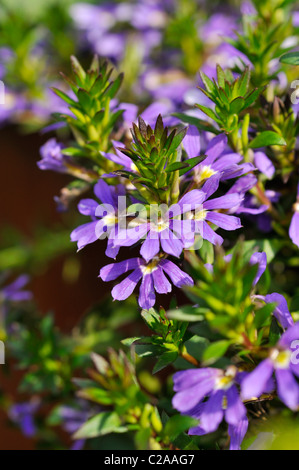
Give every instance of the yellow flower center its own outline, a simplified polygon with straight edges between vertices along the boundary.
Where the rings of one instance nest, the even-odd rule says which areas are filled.
[[[207,211],[204,209],[199,210],[195,211],[194,219],[197,221],[200,221],[205,220],[205,219],[207,215]]]
[[[233,384],[237,373],[237,368],[234,366],[229,366],[225,372],[226,373],[221,374],[216,380],[215,387],[216,390],[226,390],[230,388]]]
[[[281,369],[288,369],[289,367],[290,362],[291,358],[291,352],[286,350],[287,351],[280,351],[277,349],[273,349],[270,355],[270,359],[271,359],[275,367]]]
[[[154,257],[152,261],[145,266],[141,266],[141,270],[144,276],[145,275],[150,274],[154,271],[158,269],[159,258],[158,257]]]
[[[294,212],[298,212],[299,214],[299,202],[296,202],[293,207],[294,211]]]
[[[117,217],[114,216],[116,215],[110,214],[106,214],[108,215],[104,216],[102,220],[103,220],[105,226],[109,227],[114,226],[117,222]]]
[[[162,219],[161,219],[156,223],[152,223],[151,225],[151,229],[154,231],[159,233],[168,228],[169,228],[169,221],[166,221]]]
[[[209,165],[203,165],[205,166],[201,166],[196,172],[194,179],[197,184],[198,184],[205,180],[210,178],[212,176],[217,173],[217,172],[212,169]]]

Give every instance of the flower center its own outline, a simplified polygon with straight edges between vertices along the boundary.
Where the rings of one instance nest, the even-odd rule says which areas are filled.
[[[226,390],[230,388],[233,384],[237,373],[237,370],[235,366],[231,366],[227,368],[227,369],[221,376],[216,379],[215,385],[215,389],[218,390]]]
[[[152,223],[151,225],[151,229],[154,231],[159,233],[168,228],[169,228],[169,221],[166,221],[162,219],[158,219],[160,220],[156,223]]]
[[[270,355],[270,358],[276,368],[281,369],[288,369],[290,364],[291,356],[291,352],[287,350],[281,351],[277,349],[273,349]]]
[[[211,166],[207,165],[202,165],[197,171],[194,179],[197,184],[202,182],[204,180],[208,179],[212,176],[217,173],[217,172],[212,169]]]
[[[195,211],[194,219],[198,221],[200,221],[205,220],[205,219],[207,215],[207,211],[204,209],[199,210]]]
[[[296,202],[293,206],[294,211],[299,213],[299,202]]]
[[[112,214],[108,214],[102,218],[103,221],[105,226],[109,227],[114,226],[117,222],[117,217],[114,217],[116,216]]]
[[[140,266],[141,270],[144,276],[145,275],[150,274],[154,271],[158,269],[158,265],[160,260],[159,259],[158,257],[155,257],[152,261],[145,266]]]

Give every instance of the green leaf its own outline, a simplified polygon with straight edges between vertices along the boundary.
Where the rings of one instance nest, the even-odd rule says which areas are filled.
[[[198,118],[194,116],[182,113],[173,113],[172,115],[176,117],[182,121],[182,122],[196,126],[199,130],[202,130],[211,132],[217,135],[221,133],[220,131],[215,128],[209,123]]]
[[[290,53],[285,54],[280,58],[280,62],[286,64],[290,65],[297,66],[299,65],[299,52],[288,52]]]
[[[164,353],[159,357],[159,358],[153,369],[153,374],[154,374],[160,371],[172,363],[176,360],[178,356],[178,352],[176,351],[168,351]]]
[[[196,108],[197,107],[209,117],[213,120],[218,123],[220,123],[220,121],[217,116],[213,110],[202,105],[196,104]]]
[[[159,327],[161,322],[160,321],[160,317],[158,313],[152,308],[149,310],[142,310],[141,315],[143,319],[151,330],[156,331]]]
[[[203,354],[203,361],[207,364],[211,364],[215,362],[219,359],[225,354],[231,343],[231,341],[227,340],[220,340],[209,345],[205,350]]]
[[[123,79],[124,75],[121,73],[116,79],[115,81],[111,83],[107,89],[105,91],[104,95],[109,98],[112,99],[114,98],[118,91],[121,86]]]
[[[167,312],[167,316],[169,319],[186,322],[197,322],[201,321],[205,318],[204,317],[201,313],[205,313],[210,310],[203,308],[194,308],[190,306],[185,306],[187,307],[183,307],[176,309],[171,310]]]
[[[272,320],[269,333],[269,342],[271,346],[272,346],[276,345],[280,338],[281,334],[277,321],[275,317],[272,317]]]
[[[54,91],[54,93],[67,103],[72,106],[76,106],[79,104],[76,102],[72,99],[65,93],[58,89],[54,87],[50,88]]]
[[[186,173],[192,169],[202,161],[203,161],[206,156],[204,155],[200,156],[199,156],[188,159],[187,163],[187,167],[183,169],[180,170],[180,176],[182,176]]]
[[[90,419],[80,427],[78,431],[73,435],[74,439],[79,439],[92,438],[105,435],[111,433],[123,433],[127,431],[127,428],[123,426],[119,417],[115,412],[104,412],[95,416]]]
[[[180,434],[190,429],[190,428],[198,426],[198,420],[195,419],[189,416],[179,415],[173,415],[167,422],[163,431],[163,435],[171,441],[172,441],[177,438]]]
[[[187,171],[189,171],[189,167],[188,162],[175,162],[171,164],[165,169],[166,174],[167,173],[168,173],[183,169],[187,169]]]
[[[275,145],[282,146],[287,145],[286,141],[281,136],[276,133],[272,131],[265,131],[260,134],[255,138],[253,140],[250,144],[249,147],[253,149],[262,147]]]
[[[271,315],[275,308],[276,303],[271,303],[267,304],[263,307],[259,309],[255,312],[254,325],[257,329],[258,329],[266,325],[268,320],[271,316]]]

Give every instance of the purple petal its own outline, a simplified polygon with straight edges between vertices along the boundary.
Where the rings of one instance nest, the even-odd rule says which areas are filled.
[[[207,200],[210,196],[216,192],[219,186],[220,180],[220,175],[216,174],[209,178],[205,183],[202,188],[202,190],[205,194],[205,200]]]
[[[235,165],[241,161],[243,157],[239,154],[235,153],[231,154],[227,154],[218,159],[213,165],[213,169],[217,171],[222,171],[225,169]],[[205,163],[205,162],[206,161],[202,162]]]
[[[285,349],[291,349],[291,346],[294,341],[298,341],[299,339],[299,322],[297,322],[285,332],[283,334],[280,339],[278,345]]]
[[[139,299],[139,303],[140,307],[147,310],[153,307],[155,303],[156,299],[154,289],[152,275],[148,274],[143,277],[143,279],[140,288]]]
[[[275,168],[273,164],[269,158],[262,152],[256,152],[254,157],[254,161],[256,166],[262,173],[266,175],[268,179],[270,179],[274,176],[275,172]]]
[[[225,419],[228,424],[232,425],[237,426],[240,421],[246,416],[246,409],[240,398],[239,394],[237,390],[236,386],[233,385],[228,389],[226,394],[227,400],[227,408],[225,412]]]
[[[156,292],[162,294],[166,294],[172,291],[172,287],[170,283],[164,274],[162,268],[158,267],[157,269],[152,272],[153,279]]]
[[[226,147],[227,143],[227,136],[224,134],[220,134],[211,140],[208,145],[205,154],[206,152],[208,163],[209,164],[213,163],[224,151]]]
[[[248,428],[248,420],[246,416],[244,416],[236,426],[230,425],[229,425],[228,429],[228,433],[231,439],[230,444],[230,450],[235,451],[236,451],[240,450],[242,442],[247,432]]]
[[[221,245],[223,242],[223,238],[214,232],[210,226],[208,225],[206,221],[202,221],[195,225],[197,229],[201,235],[203,239],[207,240],[214,245]]]
[[[127,229],[123,229],[119,230],[117,236],[114,241],[114,245],[117,246],[131,246],[133,245],[144,237],[147,233],[149,229],[149,224],[145,223],[137,226],[133,228]]]
[[[79,202],[78,207],[79,212],[84,215],[93,217],[95,216],[95,212],[98,205],[98,203],[92,199],[84,199]]]
[[[120,249],[120,247],[118,247],[114,246],[114,237],[110,238],[111,233],[110,233],[107,244],[107,249],[106,247],[105,255],[110,258],[116,259]]]
[[[230,231],[238,229],[242,227],[240,219],[236,217],[229,215],[220,213],[208,212],[206,218],[209,221],[221,228],[225,230],[229,230]]]
[[[177,372],[173,375],[174,391],[178,391],[183,390],[187,388],[193,387],[194,385],[198,384],[200,388],[202,382],[207,379],[213,379],[214,382],[216,378],[222,371],[217,369],[209,368],[205,368],[201,369],[190,369]]]
[[[280,294],[276,293],[272,293],[265,296],[265,299],[266,303],[274,303],[274,301],[277,305],[273,313],[283,328],[286,329],[294,325],[294,322],[288,308],[287,302],[285,298]]]
[[[266,388],[268,382],[272,375],[273,371],[273,367],[272,363],[268,358],[259,364],[254,370],[245,377],[241,384],[242,396],[246,399],[257,398],[261,396],[264,392]]]
[[[213,432],[217,429],[223,418],[224,412],[222,407],[223,403],[224,394],[224,390],[218,390],[212,394],[205,405],[204,410],[200,417],[200,427],[203,428],[206,433],[209,433]]]
[[[80,226],[73,230],[71,234],[71,240],[72,242],[77,241],[77,245],[78,249],[79,250],[86,246],[88,244],[95,242],[98,238],[97,227],[98,221],[94,221]]]
[[[168,212],[168,213],[172,211],[174,216],[188,212],[197,208],[202,205],[205,199],[205,194],[203,191],[195,189],[189,192],[180,199],[177,205],[173,206],[171,206]],[[175,207],[174,206],[178,206],[180,211],[179,214]]]
[[[96,184],[94,187],[94,193],[99,200],[104,204],[108,204],[114,207],[115,207],[115,202],[112,191],[112,187],[107,184],[104,180],[100,179]]]
[[[157,232],[151,231],[150,231],[146,239],[142,245],[140,252],[142,256],[147,262],[154,258],[158,253],[160,249],[160,243],[159,238]]]
[[[230,209],[234,207],[239,205],[243,199],[241,195],[237,193],[232,193],[234,194],[227,194],[224,196],[207,201],[204,204],[204,209],[208,210],[219,209]]]
[[[183,249],[183,245],[180,239],[173,234],[169,229],[164,229],[160,234],[160,239],[162,248],[164,252],[168,254],[176,257],[179,258],[181,254]]]
[[[289,370],[283,369],[277,369],[276,371],[277,389],[279,398],[284,402],[286,406],[295,411],[297,410],[299,403],[299,386],[295,379],[293,375]]]
[[[134,290],[137,284],[142,277],[142,272],[140,268],[138,268],[135,270],[126,278],[120,283],[118,284],[113,288],[111,293],[113,298],[120,301],[127,299],[132,293]]]
[[[108,282],[116,279],[121,275],[127,272],[127,271],[134,270],[143,265],[144,265],[144,261],[140,258],[133,258],[118,263],[114,263],[107,265],[100,270],[100,272],[99,276],[103,281]]]
[[[10,284],[6,286],[3,290],[4,292],[8,293],[12,293],[23,288],[29,281],[30,279],[28,275],[23,274],[16,279]]]
[[[184,139],[183,140],[183,144],[187,154],[189,158],[193,158],[199,155],[200,153],[200,134],[196,126],[190,125],[188,129],[187,133]]]
[[[290,238],[294,244],[298,247],[299,247],[299,212],[296,211],[293,216],[289,230],[289,234]]]
[[[267,256],[265,252],[257,252],[252,255],[250,259],[250,264],[253,265],[258,264],[258,269],[257,274],[254,280],[253,285],[255,286],[258,282],[265,271],[267,266]]]
[[[178,287],[180,288],[184,286],[193,286],[194,282],[190,276],[184,272],[177,266],[172,262],[169,260],[163,259],[160,261],[160,265],[162,268],[170,278],[173,284]]]

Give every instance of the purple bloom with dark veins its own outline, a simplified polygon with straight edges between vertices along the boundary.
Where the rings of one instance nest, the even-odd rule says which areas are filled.
[[[206,158],[194,168],[193,172],[194,174],[193,179],[196,184],[200,184],[207,179],[216,174],[220,176],[220,180],[222,181],[238,177],[255,169],[251,163],[245,163],[238,165],[243,158],[240,154],[234,153],[224,153],[227,146],[227,137],[225,134],[221,134],[210,141],[205,152]],[[189,158],[197,157],[200,153],[200,137],[199,132],[195,126],[190,126],[183,141],[184,147]]]
[[[241,436],[244,435],[245,423],[242,430],[237,429],[241,421],[246,420],[246,409],[240,398],[237,386],[238,386],[242,373],[238,373],[237,367],[230,366],[225,370],[213,368],[194,369],[182,371],[175,373],[173,378],[175,394],[172,401],[173,407],[183,414],[191,416],[199,421],[199,425],[189,430],[189,434],[194,435],[204,435],[216,431],[223,419],[231,426],[230,431],[233,436],[233,448],[237,443],[240,445]]]
[[[78,209],[81,214],[92,217],[92,222],[84,224],[76,228],[71,234],[71,241],[76,242],[79,250],[101,238],[107,235],[108,239],[106,252],[106,256],[113,258],[117,256],[119,249],[113,246],[113,240],[116,236],[118,228],[118,206],[119,196],[123,196],[125,191],[124,187],[122,185],[112,186],[109,185],[100,179],[94,187],[94,194],[102,203],[101,205],[93,199],[82,199],[78,205]]]
[[[0,297],[5,301],[27,301],[32,299],[32,294],[31,292],[26,290],[22,290],[24,287],[29,281],[29,276],[25,275],[20,275],[15,281],[1,289],[0,292]]]
[[[133,292],[140,280],[141,282],[139,297],[139,304],[142,309],[151,309],[155,304],[156,298],[155,291],[159,294],[166,294],[172,291],[172,286],[166,275],[170,278],[171,282],[178,288],[185,286],[193,286],[194,282],[190,276],[184,272],[170,260],[155,258],[150,263],[146,263],[142,258],[133,258],[128,260],[108,265],[101,269],[99,277],[106,282],[114,280],[123,274],[132,271],[127,277],[113,288],[111,293],[113,298],[120,301],[127,299]]]
[[[294,411],[298,410],[299,404],[299,386],[294,376],[299,377],[299,362],[298,355],[299,333],[299,323],[296,323],[284,333],[275,347],[271,349],[269,357],[263,361],[250,373],[242,380],[241,385],[242,395],[244,399],[250,399],[254,397],[259,397],[264,393],[268,393],[276,388],[273,378],[273,374],[275,374],[277,390],[278,396],[285,405]]]
[[[293,243],[298,247],[299,247],[299,186],[298,184],[297,195],[297,201],[294,205],[294,214],[292,218],[289,230],[289,235]]]
[[[14,423],[19,425],[23,434],[27,437],[33,437],[36,433],[36,427],[34,421],[34,416],[40,407],[40,403],[36,401],[36,402],[32,401],[32,402],[17,403],[12,406],[9,410],[8,414],[10,418]]]

